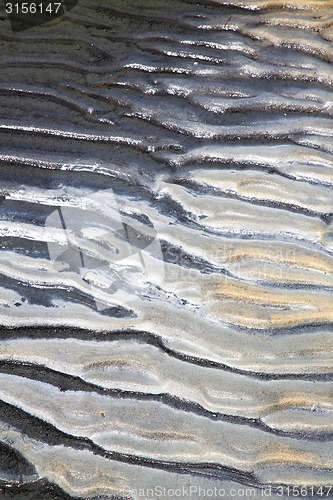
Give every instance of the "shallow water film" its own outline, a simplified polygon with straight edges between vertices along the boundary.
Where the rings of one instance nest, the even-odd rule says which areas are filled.
[[[333,301],[333,49],[333,2],[329,0],[123,0],[95,1],[79,0],[50,21],[17,29],[4,9],[0,15],[1,70],[0,77],[0,499],[125,499],[141,500],[333,497],[332,395]]]

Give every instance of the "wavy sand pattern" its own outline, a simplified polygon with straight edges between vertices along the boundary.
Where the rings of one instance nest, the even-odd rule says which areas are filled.
[[[1,337],[0,360],[0,425],[1,485],[6,491],[29,492],[38,499],[51,492],[58,497],[109,498],[131,491],[132,499],[151,498],[138,492],[140,488],[169,487],[226,488],[254,487],[259,499],[263,488],[272,487],[272,498],[285,486],[303,485],[309,489],[332,484],[333,448],[332,352],[333,348],[333,92],[333,1],[269,0],[170,0],[94,2],[83,1],[54,23],[13,34],[6,18],[2,17],[1,45],[2,49],[0,143],[0,309]],[[201,492],[194,492],[192,498],[208,498]]]

